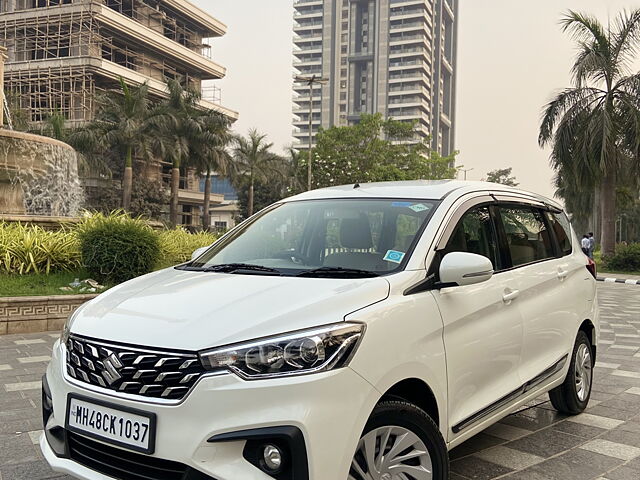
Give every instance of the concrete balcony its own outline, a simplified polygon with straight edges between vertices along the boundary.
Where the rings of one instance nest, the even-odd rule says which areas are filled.
[[[324,1],[322,0],[296,0],[294,3],[294,8],[295,8],[302,5],[307,6],[312,6],[323,5]]]
[[[115,31],[132,41],[132,47],[135,51],[135,43],[154,51],[160,58],[168,58],[185,69],[189,72],[195,72],[204,79],[215,79],[224,78],[227,69],[198,52],[188,48],[183,45],[168,38],[156,31],[143,25],[131,18],[121,14],[101,3],[92,2],[87,4],[83,3],[72,4],[46,8],[37,8],[3,14],[3,21],[9,23],[21,20],[27,16],[36,23],[44,22],[52,13],[52,9],[55,8],[55,15],[65,18],[70,18],[84,14],[93,18],[96,22],[109,30]],[[224,33],[224,24],[219,23],[218,31]]]
[[[180,204],[199,206],[203,205],[204,201],[204,192],[180,189],[178,192],[178,200]],[[211,205],[222,204],[224,201],[224,195],[211,193]]]

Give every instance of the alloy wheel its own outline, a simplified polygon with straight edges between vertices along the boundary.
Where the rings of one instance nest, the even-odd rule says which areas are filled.
[[[364,435],[360,441],[352,462],[348,480],[432,480],[432,461],[428,450],[424,442],[414,433],[406,428],[395,426],[385,426],[373,430]]]
[[[576,353],[575,364],[575,375],[576,391],[578,398],[581,402],[585,401],[589,395],[592,381],[592,367],[591,354],[588,346],[582,343],[579,347]]]

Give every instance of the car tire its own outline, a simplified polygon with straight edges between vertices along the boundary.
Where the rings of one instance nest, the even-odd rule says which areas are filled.
[[[449,480],[449,460],[446,445],[438,427],[428,414],[415,405],[400,399],[382,400],[375,408],[366,425],[353,458],[348,480],[363,480],[374,478],[383,480],[397,478],[394,474],[404,472],[417,480]],[[385,445],[383,451],[379,445]],[[385,455],[380,456],[382,450]]]
[[[584,411],[588,404],[590,398],[593,381],[593,349],[590,341],[585,332],[580,331],[575,342],[567,375],[563,383],[549,392],[549,398],[554,408],[560,412],[571,415],[577,415]]]

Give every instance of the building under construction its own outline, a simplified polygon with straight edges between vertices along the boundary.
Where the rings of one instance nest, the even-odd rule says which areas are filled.
[[[166,95],[166,79],[176,79],[184,86],[203,92],[202,107],[219,110],[233,120],[237,118],[237,113],[222,106],[218,89],[211,86],[203,89],[203,81],[219,79],[225,76],[225,68],[212,59],[210,43],[227,32],[225,25],[186,0],[0,0],[0,44],[9,48],[5,74],[5,90],[14,105],[34,127],[54,114],[63,115],[69,126],[81,125],[93,119],[96,109],[96,96],[99,92],[117,88],[120,77],[130,85],[148,84],[151,95],[158,99]],[[182,200],[184,224],[195,223],[199,201],[198,182],[190,182],[187,174],[182,184],[186,187]]]

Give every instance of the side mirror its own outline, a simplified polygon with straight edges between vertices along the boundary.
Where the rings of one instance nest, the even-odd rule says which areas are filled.
[[[440,283],[448,285],[451,284],[461,286],[477,284],[487,281],[491,278],[494,272],[492,262],[486,257],[472,253],[462,252],[450,252],[441,260],[439,271]]]
[[[207,247],[202,247],[197,249],[192,253],[191,257],[191,261],[195,260],[197,258],[203,254],[204,252],[210,248],[210,246],[205,246]]]

